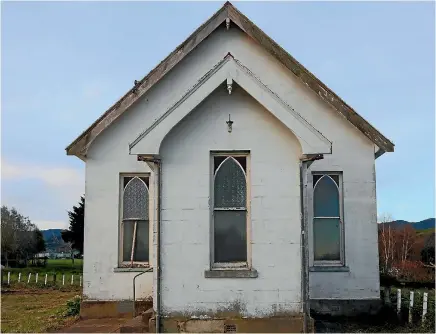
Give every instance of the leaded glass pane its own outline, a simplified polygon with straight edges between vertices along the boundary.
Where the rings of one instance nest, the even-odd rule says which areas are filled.
[[[236,207],[246,207],[246,180],[245,175],[239,163],[230,157],[224,161],[216,172],[214,183],[214,196],[215,208]]]
[[[129,219],[148,220],[149,211],[148,208],[148,190],[144,182],[140,178],[135,177],[127,184],[124,190],[123,199],[123,219]]]
[[[126,221],[124,222],[123,223],[123,261],[131,261],[131,255],[132,248],[133,234],[135,221]]]
[[[314,218],[314,261],[340,261],[340,222],[339,218]]]
[[[247,261],[246,223],[246,211],[214,211],[214,262],[243,262]]]
[[[315,187],[314,194],[314,217],[339,217],[340,208],[339,201],[339,193],[338,188],[334,181],[328,176],[323,176],[317,183]]]
[[[148,262],[149,260],[149,222],[147,221],[139,221],[137,225],[136,240],[135,250],[134,255],[134,261],[144,262]]]

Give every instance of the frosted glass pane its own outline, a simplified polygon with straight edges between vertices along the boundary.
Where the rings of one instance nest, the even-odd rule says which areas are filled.
[[[148,190],[144,182],[135,176],[127,185],[124,190],[123,201],[123,219],[129,219],[148,220]]]
[[[136,243],[134,257],[134,261],[147,262],[149,261],[149,222],[147,221],[139,221],[137,226]]]
[[[314,218],[314,259],[317,261],[329,261],[340,260],[340,224],[339,219],[335,218]]]
[[[339,194],[338,189],[334,181],[328,176],[323,176],[318,182],[315,187],[314,194],[314,217],[339,217]]]
[[[214,252],[215,262],[243,262],[247,261],[246,221],[246,211],[214,211]]]
[[[246,182],[245,175],[239,164],[231,157],[223,162],[217,171],[214,181],[214,200],[216,208],[231,207],[246,207]]]
[[[134,222],[132,221],[127,221],[123,223],[123,261],[130,261],[131,259],[132,242],[133,240]]]

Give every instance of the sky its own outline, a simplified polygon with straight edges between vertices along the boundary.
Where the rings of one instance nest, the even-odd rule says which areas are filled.
[[[41,228],[68,228],[68,212],[84,192],[84,162],[73,156],[66,156],[65,148],[83,131],[133,86],[133,82],[142,78],[215,12],[225,2],[1,2],[1,204],[16,208]],[[434,216],[435,158],[435,4],[431,2],[234,2],[235,6],[395,144],[395,152],[385,154],[376,160],[378,213],[389,213],[396,219],[418,221]]]

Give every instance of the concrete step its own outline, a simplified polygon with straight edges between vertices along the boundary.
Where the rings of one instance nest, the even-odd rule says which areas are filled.
[[[153,308],[149,308],[149,309],[141,314],[143,323],[148,325],[149,324],[149,320],[153,317],[154,317],[154,312]]]
[[[121,333],[147,333],[148,331],[148,322],[146,323],[143,322],[143,318],[142,315],[140,315],[127,321],[120,326],[119,331]]]

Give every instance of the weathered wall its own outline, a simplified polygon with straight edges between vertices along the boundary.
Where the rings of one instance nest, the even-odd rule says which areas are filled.
[[[183,313],[199,315],[221,311],[230,311],[253,317],[261,317],[283,312],[294,312],[299,310],[301,260],[300,256],[299,161],[301,150],[297,139],[288,129],[240,88],[236,87],[230,96],[223,85],[218,89],[171,131],[161,146],[163,168],[162,233],[162,303],[165,314],[176,314]],[[210,248],[209,244],[210,222],[209,200],[210,188],[210,150],[250,150],[251,162],[251,226],[252,264],[259,274],[258,278],[237,279],[205,278],[204,271],[210,268]],[[233,132],[228,134],[226,121],[230,112],[233,122]]]
[[[333,154],[313,164],[310,170],[343,170],[344,189],[345,247],[346,264],[351,271],[343,273],[310,273],[311,298],[323,298],[354,299],[377,298],[379,294],[374,163],[374,147],[368,139],[300,82],[280,64],[232,25],[229,31],[221,28],[212,34],[129,110],[118,122],[102,133],[91,146],[88,156],[86,172],[86,221],[85,250],[87,254],[85,261],[85,294],[96,299],[117,298],[121,299],[130,297],[132,273],[112,273],[117,261],[118,207],[118,176],[120,172],[148,171],[147,164],[136,162],[136,157],[128,155],[128,144],[178,100],[209,70],[229,52],[249,68],[273,91],[289,104],[333,143]],[[238,111],[231,111],[233,119],[236,114],[247,122],[253,123],[257,130],[275,128],[266,136],[272,140],[280,126],[270,114],[248,97],[227,95],[210,107],[219,108],[233,98],[245,111],[243,105],[253,105],[252,115],[266,115],[260,118],[250,117]],[[191,266],[201,267],[195,277],[200,277],[205,283],[201,288],[205,293],[195,292],[195,296],[204,298],[206,308],[209,301],[222,302],[223,294],[216,291],[216,283],[203,279],[204,261],[208,261],[208,252],[193,258],[179,255],[181,262],[176,263],[178,270],[185,270],[193,275]],[[187,138],[202,138],[221,130],[227,134],[224,121],[228,116],[228,110],[224,111],[215,125],[215,116],[206,111],[209,119],[201,118],[214,129],[204,133],[203,125],[179,136],[179,140]],[[181,202],[166,202],[167,209],[181,210],[185,204],[189,205],[190,194],[198,195],[193,189],[208,186],[197,182],[197,173],[185,174],[179,171],[179,180],[191,175],[193,184],[186,188],[172,185],[173,190],[184,194]],[[244,128],[250,141],[229,141],[223,137],[217,137],[217,142],[210,143],[210,148],[221,149],[234,145],[241,149],[250,149],[249,145],[262,145],[261,137]],[[281,233],[274,246],[278,249],[266,257],[261,250],[258,256],[253,249],[253,264],[266,261],[275,256],[285,261],[289,260],[282,251],[281,240],[294,240],[298,237],[293,231],[291,236]],[[199,229],[198,234],[186,236],[189,243],[178,251],[186,254],[201,246],[195,244],[206,235]],[[257,291],[250,294],[248,305],[252,305],[252,301],[271,303],[275,292]],[[260,165],[264,172],[277,173],[277,169],[289,167],[283,164],[271,163],[269,159]],[[173,305],[172,309],[181,308],[180,302],[171,297],[167,287],[163,290],[164,306]],[[255,282],[264,279],[265,269],[259,271],[259,278],[247,280],[246,290],[255,291]],[[274,186],[266,184],[264,205],[274,205],[269,193],[274,194]],[[222,289],[236,289],[236,281],[219,279]],[[190,115],[180,128],[186,128],[197,121]],[[171,170],[164,175],[164,195],[168,179],[177,172]],[[187,168],[180,159],[172,164],[177,170]],[[203,139],[192,141],[191,146],[202,148]],[[190,219],[191,210],[185,210],[179,219]],[[233,136],[237,136],[237,127],[242,126],[239,119],[235,120]],[[141,282],[150,284],[150,274],[140,277]],[[299,219],[297,223],[289,219],[288,233],[295,224],[299,229]],[[300,276],[299,263],[292,272],[295,278]],[[204,215],[208,208],[198,206],[198,215]],[[176,236],[167,232],[164,224],[164,239]],[[285,301],[297,299],[295,294],[287,294]],[[209,159],[209,152],[202,159],[198,168]],[[278,269],[285,273],[293,263]],[[271,145],[267,154],[274,154],[275,146]],[[271,230],[264,237],[276,235],[276,230]],[[166,142],[171,142],[172,132],[164,143],[171,152]],[[296,206],[293,214],[298,215],[300,208]],[[253,234],[256,234],[256,224],[253,220]],[[172,280],[180,280],[177,274]],[[285,134],[280,140],[287,141]],[[257,211],[253,205],[253,215]],[[202,264],[197,263],[193,260],[198,259]],[[151,291],[150,287],[141,291]],[[185,304],[188,309],[194,306]],[[198,203],[205,203],[198,199]]]
[[[132,299],[133,293],[133,278],[138,272],[113,272],[118,266],[119,221],[120,173],[149,173],[150,170],[146,163],[138,162],[136,156],[130,156],[126,148],[129,140],[129,129],[130,125],[126,117],[122,117],[119,121],[99,138],[91,148],[86,163],[86,177],[85,192],[86,196],[85,209],[84,271],[83,275],[84,283],[84,295],[91,300],[123,300]],[[152,294],[153,273],[146,273],[136,279],[136,298],[144,298]],[[153,198],[154,192],[150,189],[150,198]]]

